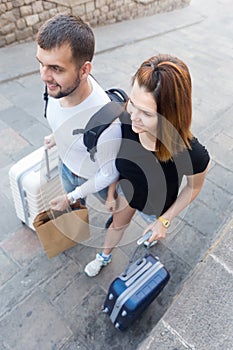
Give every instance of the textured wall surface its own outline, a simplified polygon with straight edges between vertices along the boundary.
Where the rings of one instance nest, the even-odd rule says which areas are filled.
[[[38,29],[43,22],[54,15],[61,12],[70,13],[81,16],[83,20],[87,21],[93,28],[100,25],[109,24],[133,18],[152,15],[157,13],[171,11],[188,5],[191,0],[49,0],[45,1],[25,0],[1,0],[0,7],[0,47],[2,47],[17,42],[22,42],[34,39]]]

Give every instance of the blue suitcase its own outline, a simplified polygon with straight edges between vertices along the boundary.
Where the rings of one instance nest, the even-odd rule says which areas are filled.
[[[170,277],[169,273],[157,257],[156,258],[151,254],[145,254],[144,256],[128,267],[127,271],[118,276],[110,285],[103,307],[103,312],[108,314],[112,323],[114,324],[116,328],[122,331],[126,330],[142,313],[158,295],[163,289],[167,283]]]

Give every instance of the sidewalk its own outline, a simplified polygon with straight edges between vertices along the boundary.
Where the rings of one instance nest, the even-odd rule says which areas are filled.
[[[197,349],[209,350],[232,349],[233,343],[232,329],[233,325],[233,294],[232,289],[233,261],[232,257],[233,235],[233,218],[222,232],[218,239],[210,249],[203,260],[196,267],[193,273],[183,286],[180,294],[176,297],[171,306],[144,342],[140,345],[139,350],[151,349],[168,350],[172,350],[176,349],[183,350],[188,349],[192,350]]]
[[[9,185],[8,171],[15,162],[41,145],[44,136],[50,132],[46,121],[43,117],[43,86],[39,76],[35,42],[31,42],[0,49],[0,174],[1,178],[0,189],[0,267],[0,350],[31,350],[109,350],[134,349],[167,350],[231,350],[233,342],[233,266],[232,262],[233,192],[233,122],[232,118],[233,108],[232,96],[233,84],[230,74],[233,68],[233,49],[232,45],[233,15],[230,10],[231,0],[192,0],[191,5],[184,9],[107,26],[95,29],[97,50],[94,62],[93,75],[106,88],[118,86],[129,92],[131,76],[142,61],[159,52],[170,53],[182,58],[189,65],[193,81],[193,131],[211,152],[212,164],[202,192],[189,209],[175,219],[166,239],[152,248],[151,252],[159,257],[171,274],[171,279],[163,291],[142,316],[127,332],[122,333],[114,329],[108,317],[100,311],[110,282],[123,271],[135,244],[133,238],[141,235],[143,224],[139,218],[135,218],[129,228],[126,240],[115,250],[112,264],[105,268],[97,278],[89,279],[83,272],[83,268],[98,250],[98,245],[90,247],[79,245],[48,261],[34,232],[22,225],[16,216]],[[92,217],[93,222],[103,225],[104,216],[99,214],[97,208]]]

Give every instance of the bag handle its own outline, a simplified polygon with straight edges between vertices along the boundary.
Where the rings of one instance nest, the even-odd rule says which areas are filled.
[[[83,209],[87,209],[87,207],[81,203],[80,199],[78,199],[75,203],[70,205],[71,206],[66,209],[61,211],[57,210],[49,209],[50,213],[52,213],[52,216],[56,217],[55,218],[66,213],[76,210]]]

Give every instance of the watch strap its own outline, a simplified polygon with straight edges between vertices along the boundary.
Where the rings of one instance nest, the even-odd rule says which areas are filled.
[[[160,216],[159,218],[158,216],[158,219],[161,223],[162,221],[163,226],[166,228],[168,228],[170,225],[170,220],[163,218],[165,217]]]

